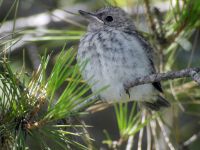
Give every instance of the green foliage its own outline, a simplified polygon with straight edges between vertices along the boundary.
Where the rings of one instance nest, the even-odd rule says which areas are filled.
[[[92,95],[84,96],[90,89],[86,83],[81,82],[82,78],[79,72],[80,69],[78,65],[72,65],[76,54],[71,48],[65,52],[63,47],[62,53],[60,53],[54,66],[49,77],[46,77],[46,71],[50,57],[51,56],[43,57],[41,65],[36,73],[32,76],[28,86],[20,81],[18,75],[11,70],[8,62],[3,59],[0,63],[0,112],[1,116],[0,123],[0,131],[2,146],[6,148],[10,147],[18,149],[23,149],[28,146],[25,139],[28,137],[36,139],[39,145],[50,149],[49,144],[46,140],[47,139],[51,140],[56,145],[64,149],[68,149],[72,146],[78,147],[80,149],[87,149],[86,147],[71,139],[71,136],[81,136],[81,133],[75,133],[68,130],[70,125],[64,125],[60,126],[55,124],[62,118],[78,117],[81,112],[90,105],[92,104],[92,100],[90,103],[85,103],[86,98],[87,100]],[[56,93],[65,82],[66,86],[61,95],[56,97]],[[81,124],[78,128],[84,128]],[[83,69],[85,64],[80,67]],[[73,128],[77,128],[75,124]],[[21,77],[24,74],[20,74]]]
[[[177,18],[177,24],[175,26],[175,31],[176,31],[181,28],[185,27],[187,27],[183,29],[187,30],[195,27],[198,27],[200,24],[199,18],[200,14],[200,1],[198,0],[194,1],[188,0],[186,0],[184,4],[183,2],[183,7],[180,11],[180,7],[182,7],[177,5],[180,5],[178,2],[176,7],[179,9],[176,9],[176,12],[174,17]],[[181,14],[180,12],[181,10]]]
[[[141,119],[142,117],[141,112],[137,112],[136,102],[135,104],[134,102],[134,106],[130,109],[128,108],[128,104],[126,102],[125,104],[121,103],[117,105],[115,105],[115,110],[117,119],[118,127],[120,132],[120,136],[123,138],[127,139],[129,136],[133,136],[149,123],[149,120],[150,122],[151,118],[148,119],[144,121],[143,123]],[[130,110],[130,113],[129,111]]]
[[[166,70],[170,70],[173,66],[175,62],[175,60],[179,47],[179,46],[183,48],[183,50],[189,51],[192,49],[192,45],[188,39],[192,36],[194,32],[200,25],[199,17],[200,13],[200,1],[185,0],[183,3],[177,2],[173,9],[166,14],[165,23],[163,26],[165,28],[166,32],[166,37],[169,42],[168,46],[165,51],[165,55],[168,57],[168,61],[166,63]]]

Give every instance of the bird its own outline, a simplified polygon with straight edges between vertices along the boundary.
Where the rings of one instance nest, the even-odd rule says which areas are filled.
[[[121,8],[109,6],[110,7],[105,7],[93,12],[90,12],[79,10],[81,16],[88,21],[87,31],[80,40],[77,55],[77,61],[80,65],[87,61],[85,67],[81,71],[83,78],[91,87],[93,93],[97,92],[104,87],[107,87],[99,93],[100,100],[110,103],[115,103],[136,101],[151,110],[156,111],[163,107],[169,107],[170,103],[163,97],[163,90],[160,82],[155,82],[136,86],[129,89],[125,88],[125,83],[128,83],[139,77],[150,75],[156,73],[154,62],[153,52],[154,50],[147,40],[143,37],[137,29],[132,18]]]

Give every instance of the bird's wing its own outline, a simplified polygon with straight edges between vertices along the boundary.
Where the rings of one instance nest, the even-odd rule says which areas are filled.
[[[152,47],[149,43],[145,38],[146,37],[144,37],[138,32],[134,30],[135,31],[127,31],[126,33],[134,35],[140,42],[146,51],[147,57],[149,60],[150,66],[151,64],[151,70],[152,68],[151,72],[152,74],[156,73],[155,64],[154,66],[153,58],[154,58],[153,54],[154,52]],[[159,92],[163,93],[163,90],[160,82],[153,82],[152,84],[156,90],[157,89]]]

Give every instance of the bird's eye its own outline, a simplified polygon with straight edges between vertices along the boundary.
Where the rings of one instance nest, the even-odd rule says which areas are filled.
[[[113,21],[113,17],[112,16],[108,16],[104,19],[108,22],[112,22]]]

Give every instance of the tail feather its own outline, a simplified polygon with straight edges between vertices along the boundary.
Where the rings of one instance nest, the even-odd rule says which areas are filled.
[[[166,107],[170,107],[170,103],[164,98],[162,96],[158,95],[157,98],[158,99],[154,102],[153,103],[149,102],[145,102],[143,103],[144,105],[145,106],[151,109],[151,110],[158,111],[161,109],[159,108]]]
[[[170,107],[170,103],[164,98],[162,96],[158,95],[158,98],[156,102],[160,107]]]

